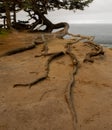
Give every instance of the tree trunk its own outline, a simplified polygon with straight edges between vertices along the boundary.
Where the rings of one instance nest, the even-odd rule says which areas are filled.
[[[11,20],[10,15],[9,2],[5,0],[4,2],[5,8],[6,18],[7,24],[7,28],[10,29],[11,29]]]
[[[16,21],[16,8],[15,10],[16,6],[15,0],[14,0],[13,9],[13,21],[15,25]]]
[[[35,0],[33,0],[31,1],[32,9],[34,12],[34,14],[38,15],[38,21],[35,23],[34,25],[38,24],[38,23],[39,20],[39,22],[42,22],[40,23],[39,24],[45,25],[46,25],[46,28],[43,30],[41,31],[48,32],[52,32],[53,30],[54,29],[65,28],[63,29],[62,30],[57,32],[60,36],[61,37],[62,37],[68,33],[69,26],[68,23],[62,22],[57,24],[53,24],[50,20],[45,17],[44,13],[41,12],[41,10],[39,10],[39,8],[35,2]]]
[[[46,25],[46,26],[45,30],[42,31],[47,32],[52,32],[54,28],[55,29],[64,28],[64,32],[66,30],[67,33],[69,26],[67,23],[63,22],[55,24],[54,24],[48,19],[44,16],[45,15],[40,12],[42,11],[37,10],[39,9],[34,6],[33,9],[36,15],[37,14],[39,18],[40,19],[38,20],[43,22],[40,24]]]

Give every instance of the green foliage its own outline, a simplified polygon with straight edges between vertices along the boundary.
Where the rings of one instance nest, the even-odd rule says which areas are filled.
[[[14,10],[13,9],[13,5],[16,4],[16,8],[27,10],[33,10],[33,7],[36,6],[39,10],[40,12],[44,14],[48,13],[48,11],[51,11],[57,9],[61,9],[72,10],[74,11],[78,9],[81,10],[83,10],[85,6],[87,6],[92,2],[94,1],[92,0],[8,0],[8,1],[6,0],[5,2],[2,0],[0,0],[0,13],[1,13],[5,12],[4,3],[6,4],[7,2],[10,8],[10,11]]]
[[[72,11],[80,10],[84,10],[84,7],[88,6],[92,1],[93,3],[93,0],[0,0],[0,13],[4,13],[3,12],[6,14],[7,28],[11,28],[12,25],[11,24],[12,20],[11,22],[11,17],[10,13],[11,11],[14,15],[14,23],[16,23],[16,12],[19,10],[23,10],[27,12],[28,14],[29,12],[30,19],[34,19],[36,21],[33,25],[33,28],[36,27],[37,24],[43,24],[47,25],[48,29],[51,26],[52,22],[51,22],[46,18],[45,14],[46,14],[50,11],[52,11],[57,9],[74,10]]]
[[[62,9],[61,8],[69,10],[77,10],[75,9],[83,10],[85,6],[89,6],[87,5],[93,1],[94,0],[49,0],[48,4],[50,9],[54,8],[54,7],[58,9]]]
[[[10,10],[12,10],[12,9],[11,5],[12,7],[15,2],[16,6],[17,7],[18,7],[22,9],[29,10],[27,9],[32,9],[33,11],[32,5],[35,4],[41,12],[45,13],[52,10],[59,9],[74,10],[78,10],[76,9],[83,10],[85,6],[87,6],[92,2],[94,1],[92,0],[9,0],[5,3],[9,3],[10,7]],[[4,4],[3,0],[0,0],[0,11],[1,13],[5,11],[4,8]]]
[[[0,37],[3,36],[1,37],[6,36],[10,33],[10,31],[6,29],[0,28]]]
[[[78,9],[81,10],[83,10],[85,6],[87,6],[92,2],[94,1],[92,0],[24,0],[24,9],[26,10],[30,9],[28,10],[33,10],[33,7],[36,6],[41,12],[41,13],[45,14],[46,12],[51,11],[57,9],[61,9],[72,10],[74,11]]]

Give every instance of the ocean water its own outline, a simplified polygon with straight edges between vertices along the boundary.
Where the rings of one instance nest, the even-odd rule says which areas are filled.
[[[93,40],[97,43],[107,47],[111,47],[112,49],[112,24],[70,24],[70,27],[69,32],[76,34],[79,34],[91,36],[95,36],[95,40]]]

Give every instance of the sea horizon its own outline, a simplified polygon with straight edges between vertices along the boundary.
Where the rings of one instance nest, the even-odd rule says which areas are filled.
[[[70,24],[70,27],[69,32],[76,34],[78,34],[90,36],[94,36],[95,38],[94,42],[95,41],[97,43],[107,47],[112,47],[112,24],[110,23],[111,24],[105,23],[101,23],[103,24],[97,23],[92,23],[86,24],[88,23],[84,24],[86,23],[83,24],[79,23],[74,23]]]

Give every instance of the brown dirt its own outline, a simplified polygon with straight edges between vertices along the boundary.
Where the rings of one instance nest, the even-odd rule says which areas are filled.
[[[30,90],[28,87],[21,87],[13,88],[13,85],[17,83],[28,83],[42,76],[45,72],[45,64],[48,58],[43,56],[36,58],[35,55],[40,54],[43,47],[41,44],[34,49],[20,53],[15,55],[2,57],[0,59],[0,130],[74,130],[71,113],[65,99],[65,89],[70,80],[70,76],[72,72],[72,63],[69,56],[66,55],[62,57],[57,58],[51,62],[50,68],[49,77],[45,80],[37,84],[33,85]],[[82,43],[77,44],[73,45],[72,50],[77,57],[80,63],[80,66],[77,74],[75,77],[75,84],[73,90],[73,103],[75,107],[77,118],[76,130],[112,130],[112,50],[104,48],[105,52],[105,56],[98,56],[94,58],[94,63],[82,63],[86,53],[92,49]],[[40,34],[35,34],[21,33],[15,32],[5,37],[0,37],[0,55],[10,50],[20,47],[26,46],[32,43],[35,38]],[[69,41],[67,40],[53,39],[48,41],[49,52],[65,51],[65,44]]]

